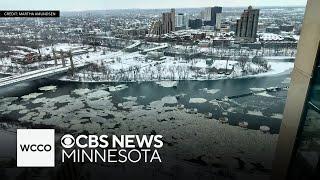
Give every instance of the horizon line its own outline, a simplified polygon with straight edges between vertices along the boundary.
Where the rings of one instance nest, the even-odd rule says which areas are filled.
[[[210,7],[216,7],[214,6],[206,6],[204,7],[178,7],[174,8],[170,7],[162,8],[121,8],[103,9],[97,9],[79,10],[59,10],[62,12],[76,12],[93,11],[102,11],[119,10],[154,10],[171,9],[198,9]],[[286,6],[272,5],[267,5],[263,6],[252,6],[255,8],[279,7],[280,8],[294,8],[292,7],[300,8],[304,8],[307,6],[303,5],[290,5]],[[229,8],[247,8],[250,6],[217,6],[224,8],[224,7]]]

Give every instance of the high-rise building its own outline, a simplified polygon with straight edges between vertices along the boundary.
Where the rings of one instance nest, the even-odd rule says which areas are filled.
[[[175,9],[171,9],[171,11],[162,14],[162,18],[161,20],[153,21],[149,28],[149,34],[158,35],[166,34],[171,32],[174,31],[175,31],[176,24]]]
[[[160,35],[162,34],[162,22],[159,20],[153,22],[152,23],[149,29],[149,34]]]
[[[238,37],[238,39],[253,42],[256,40],[257,34],[258,25],[259,15],[260,10],[258,9],[253,9],[252,6],[249,6],[248,9],[243,12],[240,19],[237,20],[236,37]]]
[[[175,31],[176,20],[175,17],[175,9],[171,9],[171,12],[163,13],[162,16],[162,28],[163,34],[165,34],[169,33],[173,31]]]
[[[188,28],[188,16],[186,14],[180,13],[176,16],[176,28],[181,29],[186,29],[187,26]]]
[[[221,24],[221,19],[222,7],[220,7],[214,6],[216,7],[211,7],[205,8],[205,9],[202,14],[204,23],[204,25],[209,26],[215,26],[216,28],[220,28]]]
[[[200,29],[202,26],[202,19],[189,19],[189,27],[192,29]]]

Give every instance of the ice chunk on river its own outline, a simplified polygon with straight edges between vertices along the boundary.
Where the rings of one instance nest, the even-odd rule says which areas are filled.
[[[190,98],[189,103],[203,103],[207,102],[207,100],[203,98]]]
[[[176,81],[160,81],[155,83],[162,87],[168,88],[177,86],[178,82]]]

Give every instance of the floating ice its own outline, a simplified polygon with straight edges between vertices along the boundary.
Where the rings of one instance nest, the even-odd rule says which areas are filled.
[[[76,89],[72,92],[77,95],[82,96],[90,92],[90,89],[84,88],[86,89]]]
[[[168,88],[172,87],[176,87],[178,84],[178,82],[176,81],[160,81],[155,83],[162,87]]]
[[[272,118],[281,119],[283,119],[283,115],[281,114],[274,114],[270,117]]]
[[[266,126],[260,126],[260,130],[265,133],[270,131],[270,127]]]
[[[212,100],[208,102],[214,106],[219,106],[219,102],[216,100]]]
[[[248,113],[246,114],[258,116],[263,116],[262,112],[261,111],[257,111],[256,110],[252,111],[248,111]]]
[[[120,91],[125,89],[129,87],[128,86],[124,84],[123,84],[116,86],[112,86],[108,87],[109,91],[111,92]]]
[[[264,88],[250,88],[251,91],[264,91],[266,89]]]
[[[34,99],[41,95],[43,95],[43,93],[30,93],[32,94],[25,95],[21,97],[22,99],[27,100]]]
[[[281,82],[284,84],[289,84],[291,82],[291,78],[289,77],[285,79]]]
[[[249,124],[247,123],[249,122],[244,122],[246,121],[242,122],[239,122],[239,126],[243,128],[247,128]]]
[[[107,97],[111,94],[107,91],[103,90],[98,90],[87,94],[87,98],[90,99],[98,99],[106,97]]]
[[[123,99],[130,101],[137,101],[137,97],[127,96],[129,97],[123,97]]]
[[[175,98],[177,97],[171,96],[168,96],[164,97],[160,100],[166,104],[174,104],[178,103],[177,99]]]
[[[101,99],[89,101],[87,101],[88,106],[94,109],[106,110],[110,110],[113,106],[113,104],[109,99],[103,98]]]
[[[57,88],[57,86],[43,86],[45,87],[40,87],[39,90],[42,91],[55,91]]]
[[[211,89],[203,88],[205,89],[199,89],[203,91],[204,91],[209,94],[215,94],[221,90],[219,89]]]
[[[271,97],[276,97],[274,96],[269,94],[265,91],[260,93],[256,93],[254,94],[258,96]]]
[[[203,98],[190,98],[189,103],[203,103],[207,102],[207,100]]]

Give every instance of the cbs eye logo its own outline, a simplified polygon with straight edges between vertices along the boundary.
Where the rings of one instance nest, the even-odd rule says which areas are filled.
[[[65,135],[61,138],[61,144],[63,147],[69,149],[67,148],[72,148],[74,146],[75,142],[75,140],[73,136],[69,134]]]

